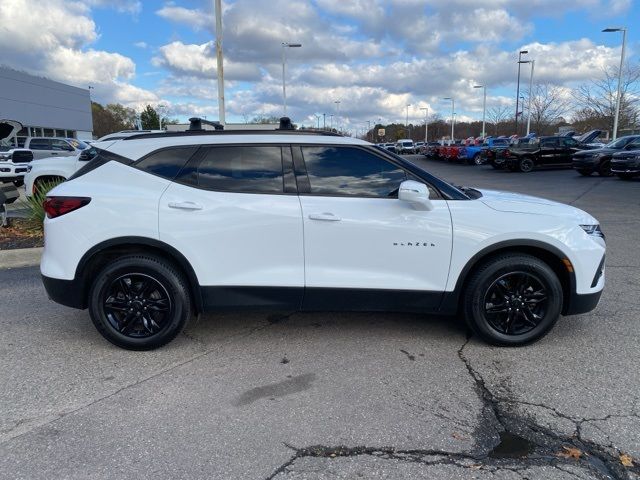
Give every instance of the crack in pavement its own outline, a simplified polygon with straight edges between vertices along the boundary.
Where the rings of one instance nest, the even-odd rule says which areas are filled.
[[[581,419],[567,415],[549,406],[497,396],[490,390],[481,374],[474,368],[463,352],[471,339],[470,335],[456,352],[473,380],[478,395],[482,402],[481,421],[475,433],[477,442],[474,452],[455,452],[431,449],[396,449],[392,447],[346,446],[330,446],[318,445],[300,448],[283,444],[296,452],[289,460],[275,469],[265,480],[272,480],[281,475],[286,475],[297,460],[308,457],[327,458],[350,457],[367,455],[390,460],[419,463],[426,466],[441,465],[454,465],[458,467],[490,471],[509,470],[524,478],[520,471],[537,466],[550,466],[578,478],[585,478],[567,468],[575,467],[600,479],[630,480],[640,473],[640,466],[623,467],[615,453],[621,453],[611,446],[606,447],[584,439],[581,433],[582,425],[587,422],[604,421],[610,418],[636,416],[611,414],[599,419]],[[534,406],[547,409],[559,418],[565,419],[575,424],[575,434],[569,437],[538,425],[533,418],[526,418],[508,407],[514,405]],[[498,445],[482,446],[480,439],[488,428],[499,434],[506,433],[529,442],[534,446],[533,451],[521,456],[497,456],[492,454]],[[575,449],[581,454],[577,459],[559,455],[566,448]],[[605,449],[612,448],[615,454]]]

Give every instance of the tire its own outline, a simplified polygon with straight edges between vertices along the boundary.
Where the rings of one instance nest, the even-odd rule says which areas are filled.
[[[599,176],[604,177],[609,177],[612,175],[611,168],[611,164],[610,160],[603,160],[597,169]]]
[[[473,157],[472,160],[472,164],[478,165],[482,165],[482,159],[480,153],[476,153]]]
[[[532,159],[527,157],[525,157],[519,161],[518,166],[519,171],[524,173],[528,173],[532,171],[535,165]]]
[[[497,163],[493,160],[491,160],[490,163],[493,168],[497,170],[500,170],[504,168],[504,163]]]
[[[585,176],[591,176],[592,172],[591,170],[587,169],[577,169],[577,171],[580,175]]]
[[[180,333],[192,315],[193,310],[187,282],[183,275],[164,259],[149,255],[128,255],[107,265],[96,275],[89,293],[89,310],[92,321],[101,335],[110,342],[122,348],[130,350],[151,350],[167,344]]]
[[[625,180],[632,180],[634,176],[633,174],[625,173],[621,173],[617,174],[620,179]]]
[[[486,342],[493,345],[508,346],[517,346],[529,344],[541,338],[549,332],[558,320],[562,309],[563,293],[560,282],[553,270],[543,261],[530,255],[513,253],[493,257],[480,265],[471,275],[466,285],[463,298],[463,307],[467,325]],[[514,307],[518,313],[513,312]],[[508,295],[508,301],[504,299]]]

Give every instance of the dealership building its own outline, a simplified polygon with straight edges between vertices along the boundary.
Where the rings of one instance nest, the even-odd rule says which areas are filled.
[[[24,128],[17,136],[37,136],[77,138],[83,140],[91,140],[93,129],[90,94],[89,89],[78,88],[4,67],[0,65],[0,119],[14,120],[20,122]]]

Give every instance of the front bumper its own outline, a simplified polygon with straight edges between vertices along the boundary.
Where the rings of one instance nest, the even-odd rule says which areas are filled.
[[[572,167],[575,169],[583,169],[594,170],[598,167],[599,162],[597,158],[574,158],[572,162]]]
[[[572,292],[568,301],[568,305],[563,310],[563,315],[567,316],[570,315],[575,315],[589,312],[595,309],[597,306],[601,297],[603,290],[601,290],[596,292],[587,294],[577,294],[576,292]]]

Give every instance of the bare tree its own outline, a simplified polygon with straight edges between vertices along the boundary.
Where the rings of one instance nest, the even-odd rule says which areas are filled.
[[[494,125],[495,131],[495,135],[498,136],[498,127],[500,123],[502,123],[508,119],[511,111],[511,107],[505,106],[496,106],[498,107],[493,107],[487,110],[486,115],[487,120]]]
[[[572,98],[566,94],[566,90],[558,86],[546,83],[534,85],[531,98],[531,114],[532,130],[538,134],[550,134],[555,126],[559,123],[564,122],[564,118],[571,109],[573,105]],[[527,97],[530,92],[524,92]]]
[[[574,94],[580,109],[573,118],[579,121],[588,121],[591,125],[612,131],[613,127],[617,96],[618,76],[618,67],[602,69],[601,77],[578,87]],[[640,64],[632,65],[626,64],[622,75],[620,119],[619,124],[621,129],[632,127],[640,112]]]

